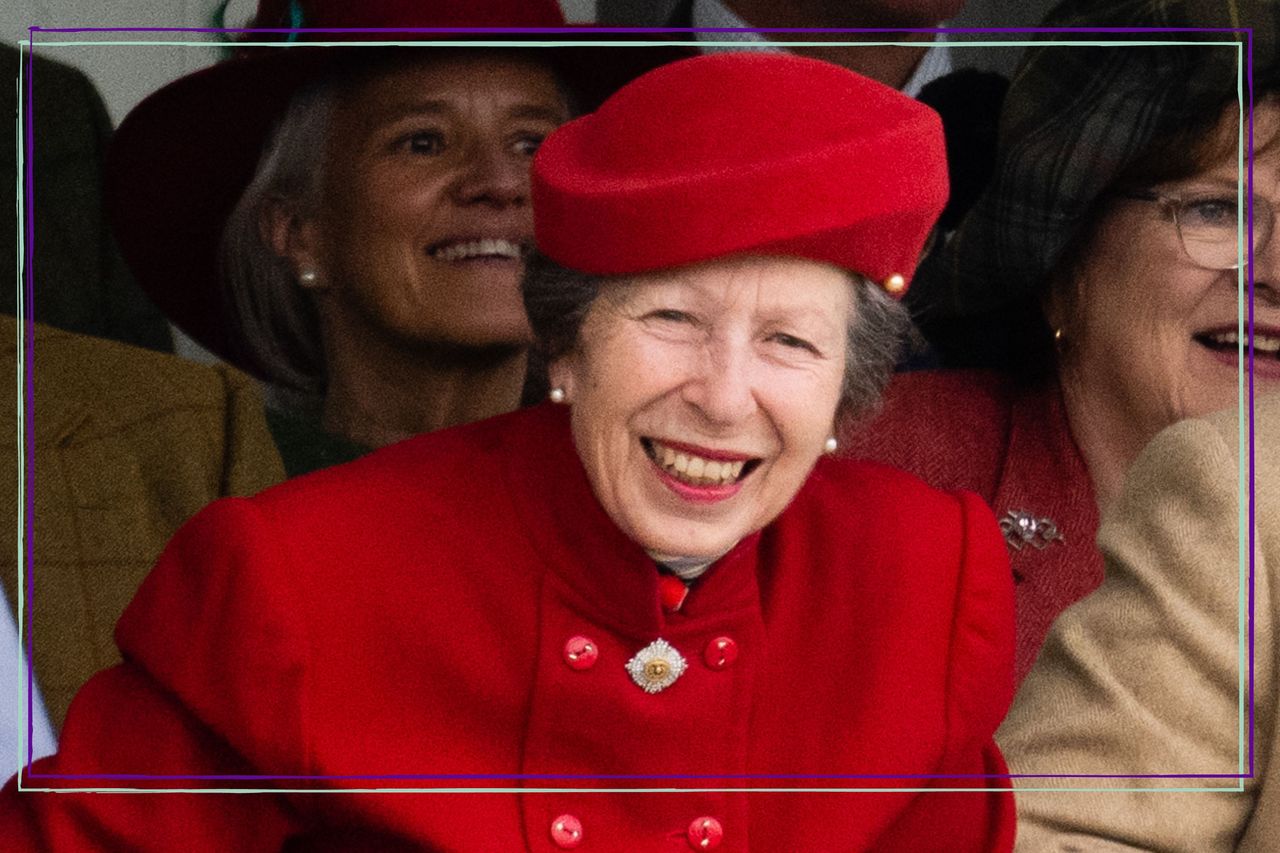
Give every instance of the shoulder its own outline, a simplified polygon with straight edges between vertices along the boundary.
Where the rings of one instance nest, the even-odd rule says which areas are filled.
[[[818,556],[832,565],[825,594],[839,598],[842,586],[892,590],[892,597],[907,606],[885,606],[886,617],[946,650],[946,694],[950,696],[949,727],[956,732],[992,732],[1007,709],[1013,689],[1014,587],[1007,550],[991,509],[973,492],[940,490],[903,471],[878,463],[854,460],[828,459],[821,461],[797,502],[797,513],[812,525],[812,538],[826,537],[833,543],[829,552]],[[849,571],[858,572],[858,583],[849,583]]]
[[[353,520],[361,524],[378,523],[378,519],[394,519],[398,522],[411,515],[419,524],[443,518],[478,524],[500,507],[510,461],[520,456],[519,442],[535,442],[553,429],[544,411],[526,410],[475,423],[422,435],[375,451],[359,459],[288,480],[254,498],[269,516],[287,520],[311,519],[323,525],[333,519]]]
[[[797,512],[814,519],[828,530],[827,534],[840,543],[855,542],[860,552],[877,554],[886,563],[897,567],[913,561],[928,561],[937,577],[962,570],[972,552],[982,555],[972,571],[990,574],[993,583],[1011,584],[1007,556],[993,513],[978,495],[964,490],[943,490],[928,484],[914,474],[885,464],[864,460],[826,458],[821,459],[796,502]]]
[[[881,407],[872,417],[863,419],[844,432],[842,455],[877,461],[904,468],[943,488],[969,488],[991,498],[1009,442],[1013,406],[1018,394],[1009,379],[995,372],[936,370],[896,374],[885,392]]]
[[[938,416],[952,414],[961,415],[964,423],[985,424],[1005,418],[1015,394],[1014,385],[1008,377],[998,372],[978,370],[923,370],[895,374],[885,392],[882,405],[876,420],[895,422],[925,414]]]
[[[43,394],[50,393],[91,406],[110,422],[117,423],[140,417],[179,411],[222,410],[229,400],[242,395],[257,396],[250,379],[230,367],[204,365],[176,356],[99,338],[68,332],[37,324],[34,331],[34,379]],[[23,345],[16,323],[9,321],[4,324],[4,334],[15,348]]]

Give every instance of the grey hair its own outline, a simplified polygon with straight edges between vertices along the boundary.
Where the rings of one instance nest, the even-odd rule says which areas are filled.
[[[321,394],[326,382],[319,319],[311,299],[300,287],[289,262],[274,251],[264,233],[264,215],[272,204],[288,205],[295,215],[308,215],[318,207],[322,178],[322,155],[333,106],[332,87],[319,84],[296,94],[265,144],[254,175],[226,222],[220,246],[220,276],[233,346],[241,360],[255,365],[261,377],[303,400]]]
[[[856,303],[846,326],[846,353],[840,400],[836,412],[837,422],[844,424],[863,416],[875,409],[899,359],[908,343],[916,340],[908,310],[871,280],[860,274],[848,272]],[[575,351],[580,330],[589,309],[608,279],[565,268],[536,252],[528,261],[522,285],[524,301],[538,352],[548,364]]]

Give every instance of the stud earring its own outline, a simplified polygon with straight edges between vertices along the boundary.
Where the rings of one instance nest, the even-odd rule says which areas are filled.
[[[892,295],[897,295],[903,292],[906,288],[906,282],[904,276],[898,273],[894,273],[886,278],[883,283],[883,289]]]
[[[564,403],[566,398],[566,394],[563,388],[558,386],[551,389],[548,396],[551,402],[558,404]]]
[[[824,449],[827,454],[833,454],[838,448],[838,442],[835,436],[829,436],[824,443]]]
[[[1060,350],[1063,348],[1065,341],[1065,334],[1062,327],[1056,327],[1053,331],[1053,339],[1055,347]]]
[[[299,272],[298,279],[301,286],[305,288],[313,288],[317,285],[318,279],[318,274],[316,270],[308,267]]]

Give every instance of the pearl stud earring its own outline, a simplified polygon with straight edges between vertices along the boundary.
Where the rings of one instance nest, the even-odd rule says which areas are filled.
[[[832,454],[838,449],[838,440],[833,436],[829,436],[824,443],[824,449],[827,454]]]
[[[561,387],[553,387],[549,393],[549,398],[551,402],[558,404],[564,403],[566,396],[564,389]]]

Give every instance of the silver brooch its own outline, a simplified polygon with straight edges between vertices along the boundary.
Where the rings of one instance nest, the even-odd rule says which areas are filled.
[[[664,640],[657,639],[635,654],[626,664],[626,668],[633,681],[648,694],[657,693],[670,686],[683,674],[687,667],[686,661],[677,650]]]
[[[1025,544],[1030,544],[1039,550],[1056,541],[1061,542],[1065,541],[1053,520],[1046,517],[1037,518],[1031,513],[1021,510],[1009,510],[999,521],[999,525],[1007,544],[1015,550],[1021,550]]]

